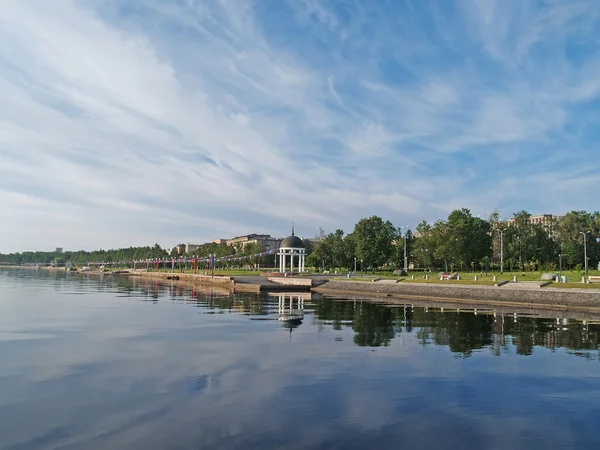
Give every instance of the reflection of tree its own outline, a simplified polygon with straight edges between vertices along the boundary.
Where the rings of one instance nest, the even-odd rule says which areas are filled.
[[[394,329],[394,316],[390,308],[375,304],[364,302],[360,307],[355,310],[353,329],[356,333],[354,337],[354,342],[359,346],[367,346],[371,347],[388,346],[390,342],[395,336]]]
[[[351,327],[356,333],[354,337],[354,342],[360,346],[368,346],[375,347],[388,345],[395,335],[395,324],[396,322],[393,310],[388,306],[366,301],[346,302],[335,301],[323,299],[315,304],[315,314],[320,320],[325,322],[337,330],[341,330],[343,326]]]
[[[484,348],[491,345],[493,341],[492,334],[493,317],[487,316],[477,316],[473,314],[463,313],[431,311],[426,313],[424,308],[415,308],[413,312],[413,321],[415,326],[421,329],[416,333],[423,346],[431,341],[437,345],[448,346],[450,350],[464,357],[470,356],[474,350]]]
[[[476,350],[487,348],[494,355],[499,356],[513,352],[522,355],[531,355],[537,347],[545,347],[552,350],[561,348],[568,349],[571,354],[592,359],[600,359],[600,324],[553,318],[524,317],[515,313],[498,313],[494,316],[490,310],[475,314],[469,311],[457,312],[404,305],[389,305],[358,300],[334,300],[323,298],[317,298],[308,304],[306,311],[315,315],[319,327],[325,328],[330,327],[336,330],[353,329],[355,345],[373,347],[389,345],[399,332],[414,333],[417,343],[424,345],[432,344],[447,347],[459,357],[469,357]],[[119,296],[152,302],[173,301],[197,306],[202,312],[222,314],[232,312],[269,320],[277,310],[277,301],[265,295],[249,294],[231,294],[226,291],[207,291],[176,284],[162,284],[148,279],[108,276],[85,276],[61,272],[15,271],[11,276],[26,279],[43,277],[59,292],[64,290],[112,292]],[[292,327],[294,323],[283,325]]]
[[[544,341],[544,337],[551,329],[542,322],[532,318],[521,318],[513,326],[513,343],[516,347],[516,353],[522,355],[530,355],[533,353],[533,349],[536,343],[541,343]]]
[[[453,314],[454,317],[449,321],[448,325],[449,346],[451,351],[461,354],[466,357],[471,355],[473,350],[477,349],[481,349],[492,344],[492,328],[493,318],[489,316],[476,316],[473,314]]]
[[[316,317],[323,321],[329,322],[333,329],[337,330],[341,330],[343,326],[351,326],[354,319],[355,308],[359,308],[361,302],[345,301],[337,301],[322,299],[314,305]]]
[[[341,301],[322,299],[314,303],[314,313],[321,326],[330,326],[337,331],[347,327],[355,331],[354,342],[360,346],[387,346],[398,333],[405,331],[410,334],[414,328],[418,342],[422,345],[434,344],[440,346],[446,346],[459,357],[470,357],[474,351],[488,348],[496,356],[509,353],[509,344],[514,344],[516,353],[522,355],[531,355],[536,345],[554,348],[561,347],[576,350],[600,350],[600,337],[597,324],[585,326],[580,322],[570,322],[566,328],[554,326],[555,319],[520,317],[515,323],[513,314],[503,316],[499,313],[496,318],[489,314],[476,315],[471,312],[442,312],[436,309],[426,312],[425,308],[400,305],[388,305],[366,301]]]

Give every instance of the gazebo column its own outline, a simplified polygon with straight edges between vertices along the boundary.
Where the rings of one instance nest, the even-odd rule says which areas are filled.
[[[294,255],[293,250],[290,254],[291,263],[290,264],[290,272],[292,272],[293,274],[294,266]]]

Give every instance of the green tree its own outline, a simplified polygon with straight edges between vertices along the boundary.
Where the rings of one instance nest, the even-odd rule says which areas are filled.
[[[390,262],[394,249],[393,241],[396,236],[395,230],[391,222],[385,221],[376,215],[371,217],[361,219],[355,226],[353,234],[356,247],[356,257],[364,261],[367,266],[372,266],[374,269]]]
[[[307,258],[307,262],[310,266],[321,267],[326,269],[347,268],[351,268],[352,251],[349,245],[351,240],[350,238],[344,236],[343,230],[339,229],[334,232],[326,235],[321,238],[311,254]]]
[[[600,212],[590,213],[584,211],[572,211],[564,215],[555,228],[558,242],[562,247],[565,258],[563,261],[572,268],[578,264],[584,265],[584,232],[589,231],[585,236],[588,260],[590,267],[595,267],[598,263],[600,259],[600,245],[595,238],[600,237]]]
[[[436,246],[434,240],[434,236],[432,232],[432,226],[425,221],[424,221],[417,225],[417,237],[414,239],[412,256],[418,267],[429,269],[434,266],[434,253]]]

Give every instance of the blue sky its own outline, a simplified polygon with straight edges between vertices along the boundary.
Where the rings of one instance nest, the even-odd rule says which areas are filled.
[[[52,0],[4,0],[0,14],[0,252],[34,249],[112,247],[158,243],[165,246],[254,232],[286,235],[293,220],[300,235],[314,236],[319,228],[351,230],[358,218],[378,214],[399,226],[446,217],[451,210],[463,206],[484,217],[496,208],[505,217],[522,208],[534,213],[562,213],[575,209],[597,210],[599,186],[600,1],[463,0],[459,1],[195,0]]]

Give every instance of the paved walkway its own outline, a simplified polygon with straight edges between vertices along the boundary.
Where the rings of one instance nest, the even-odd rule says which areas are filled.
[[[507,283],[499,287],[510,289],[540,289],[544,285],[548,283],[547,281],[521,281],[516,283],[512,282]]]
[[[280,286],[268,280],[267,277],[257,276],[235,276],[232,277],[237,284],[249,284],[263,286]]]

